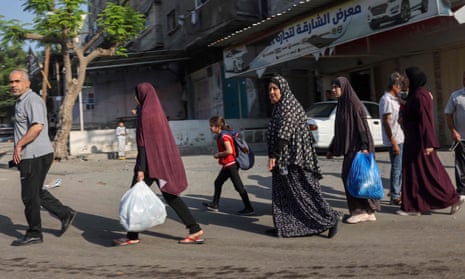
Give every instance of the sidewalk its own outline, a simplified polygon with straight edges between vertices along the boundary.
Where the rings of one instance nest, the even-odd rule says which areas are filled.
[[[26,226],[20,194],[18,171],[5,168],[7,161],[11,159],[11,152],[4,155],[0,157],[0,180],[2,187],[0,209],[0,271],[3,278],[196,278],[430,278],[462,278],[465,267],[462,263],[465,252],[461,247],[465,225],[465,211],[460,211],[454,216],[449,215],[449,209],[439,210],[430,216],[404,217],[393,214],[398,207],[388,205],[387,199],[382,202],[382,211],[378,213],[376,222],[351,225],[343,223],[334,239],[327,239],[324,235],[298,238],[277,238],[264,234],[273,224],[271,214],[271,177],[265,167],[266,157],[258,154],[254,169],[240,173],[257,213],[255,216],[244,217],[233,214],[243,206],[230,181],[225,184],[221,202],[221,213],[206,212],[200,202],[210,200],[213,191],[213,182],[219,170],[216,160],[210,155],[183,156],[190,186],[182,196],[205,231],[206,244],[200,245],[178,245],[177,240],[183,238],[187,232],[171,208],[167,208],[168,216],[166,223],[141,234],[141,243],[128,247],[111,247],[111,239],[124,236],[118,217],[119,199],[129,187],[135,159],[132,154],[126,161],[110,160],[99,154],[54,163],[47,180],[62,178],[62,186],[49,190],[63,202],[78,211],[77,219],[63,237],[57,237],[61,223],[43,211],[44,244],[13,248],[10,243],[25,232]],[[321,182],[323,192],[332,206],[347,214],[346,201],[340,178],[341,157],[330,161],[320,156],[320,162],[324,177]],[[376,155],[385,184],[389,176],[388,153],[379,151]],[[442,161],[453,179],[453,155],[448,152],[440,152]],[[9,148],[0,144],[0,154]]]

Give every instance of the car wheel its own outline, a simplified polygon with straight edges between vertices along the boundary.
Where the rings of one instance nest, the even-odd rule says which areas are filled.
[[[375,22],[370,22],[369,25],[371,29],[375,30],[379,28],[379,23]]]
[[[423,0],[421,6],[421,11],[422,13],[426,13],[428,10],[428,2],[430,1],[426,0]]]
[[[399,15],[399,19],[398,21],[402,23],[407,22],[410,18],[410,9],[409,2],[407,1],[403,1],[401,5],[401,10]]]

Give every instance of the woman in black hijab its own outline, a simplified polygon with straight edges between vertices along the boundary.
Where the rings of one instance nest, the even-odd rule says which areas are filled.
[[[340,213],[331,208],[322,195],[319,181],[321,174],[316,153],[313,145],[314,139],[307,125],[305,111],[292,93],[288,83],[282,76],[276,75],[270,81],[268,87],[270,101],[274,106],[272,117],[269,124],[267,136],[268,148],[268,168],[272,173],[272,208],[275,233],[281,237],[289,237],[319,234],[328,230],[328,237],[332,238],[336,234]]]
[[[349,210],[351,216],[345,222],[352,224],[369,221],[376,221],[375,211],[380,210],[380,201],[373,199],[362,199],[351,196],[347,189],[346,182],[354,157],[360,151],[367,153],[374,152],[374,145],[371,133],[368,125],[366,112],[363,105],[346,77],[339,77],[331,83],[332,89],[335,96],[338,100],[335,124],[335,133],[326,158],[331,159],[334,155],[339,156],[343,155],[344,157],[341,176],[343,181]]]
[[[406,75],[409,80],[409,92],[406,103],[403,110],[403,120],[405,137],[403,159],[402,188],[402,202],[401,209],[395,213],[403,216],[410,215],[420,215],[433,209],[441,209],[451,206],[451,214],[456,213],[465,200],[465,196],[459,196],[449,176],[441,162],[436,151],[440,147],[437,138],[434,125],[433,108],[433,99],[432,95],[424,86],[427,80],[425,73],[421,71],[418,67],[410,67],[406,69]]]

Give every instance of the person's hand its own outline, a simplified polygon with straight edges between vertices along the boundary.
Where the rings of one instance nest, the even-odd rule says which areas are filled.
[[[21,153],[22,147],[20,146],[16,146],[15,150],[14,148],[13,158],[13,162],[17,165],[19,165],[19,164],[21,160]]]
[[[137,174],[137,181],[139,182],[144,181],[145,175],[143,171],[138,171]]]
[[[396,143],[392,145],[392,150],[395,155],[400,155],[400,148],[398,144]]]
[[[326,153],[326,158],[329,159],[333,159],[333,153],[329,152]]]
[[[454,131],[452,133],[452,140],[458,142],[462,141],[461,140],[461,136],[459,132],[458,134],[458,131],[454,129]]]
[[[429,148],[425,148],[424,155],[429,156],[434,150],[435,149],[431,147]]]
[[[276,165],[276,158],[270,158],[269,157],[267,166],[269,171],[272,171]]]

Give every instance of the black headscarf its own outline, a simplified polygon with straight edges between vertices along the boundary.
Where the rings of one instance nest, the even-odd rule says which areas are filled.
[[[411,66],[413,67],[410,67],[405,70],[407,78],[408,78],[409,82],[409,95],[407,96],[414,96],[416,93],[417,89],[425,85],[427,81],[427,79],[426,74],[417,67],[415,66]]]
[[[374,152],[374,145],[371,133],[368,125],[366,112],[363,105],[346,77],[339,77],[332,83],[335,85],[340,87],[342,93],[338,100],[335,124],[335,134],[329,150],[336,155],[344,155],[350,152],[355,152],[363,149],[367,149],[371,152]]]
[[[319,177],[321,175],[316,152],[313,145],[314,140],[306,122],[307,118],[303,108],[292,92],[286,79],[279,75],[275,75],[270,81],[279,87],[281,94],[281,99],[275,104],[269,125],[267,134],[268,148],[269,152],[273,151],[279,142],[285,142],[286,144],[282,149],[278,161],[278,167],[293,165],[297,165],[307,170],[316,173]]]

